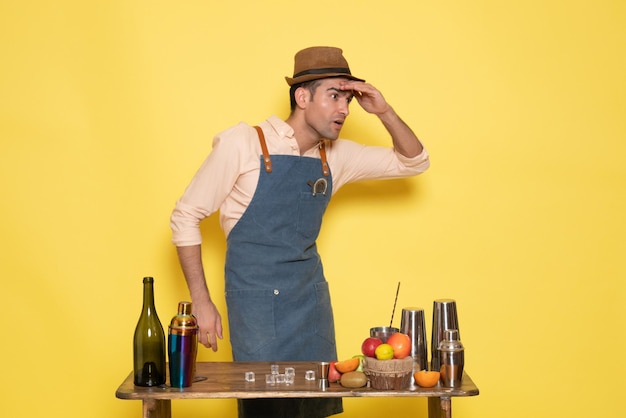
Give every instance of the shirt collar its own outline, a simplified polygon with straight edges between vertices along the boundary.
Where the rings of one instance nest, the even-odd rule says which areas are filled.
[[[267,120],[279,137],[294,138],[294,131],[292,127],[283,120],[276,116],[270,116]]]

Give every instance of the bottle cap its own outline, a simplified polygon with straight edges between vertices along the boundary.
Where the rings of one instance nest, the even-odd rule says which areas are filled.
[[[178,314],[172,318],[169,328],[170,329],[170,333],[178,335],[190,335],[196,333],[198,329],[197,321],[195,317],[191,315],[192,309],[192,302],[179,302],[178,307]]]
[[[450,330],[444,330],[444,339],[440,343],[438,349],[441,351],[462,351],[464,347],[461,342],[458,338],[458,330],[454,329]]]
[[[178,315],[191,315],[192,309],[192,303],[190,302],[179,302],[178,307]]]
[[[459,336],[458,330],[454,329],[448,329],[444,331],[444,339],[450,341],[457,341],[459,338],[458,334]]]

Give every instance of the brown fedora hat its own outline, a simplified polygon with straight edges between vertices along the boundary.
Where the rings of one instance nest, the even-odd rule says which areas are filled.
[[[348,63],[343,56],[341,48],[331,47],[322,47],[318,46],[304,49],[296,53],[294,65],[294,73],[293,77],[284,77],[290,86],[304,82],[319,79],[333,77],[343,77],[357,81],[365,81],[351,75]]]

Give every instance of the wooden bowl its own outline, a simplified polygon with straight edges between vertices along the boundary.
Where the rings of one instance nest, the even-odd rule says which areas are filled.
[[[410,356],[403,359],[378,360],[370,357],[366,358],[364,364],[364,372],[369,379],[371,388],[382,390],[400,390],[409,388],[410,386],[413,368],[413,360]]]

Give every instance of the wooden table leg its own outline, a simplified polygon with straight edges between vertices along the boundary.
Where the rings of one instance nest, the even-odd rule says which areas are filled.
[[[143,399],[143,418],[171,418],[171,402],[169,399],[165,400],[155,399]]]
[[[428,397],[428,418],[452,418],[451,403],[451,397]]]

